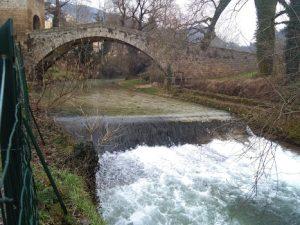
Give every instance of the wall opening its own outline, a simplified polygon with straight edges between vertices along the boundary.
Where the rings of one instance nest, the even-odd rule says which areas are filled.
[[[40,19],[36,14],[33,18],[33,30],[39,30],[41,25],[40,20]]]

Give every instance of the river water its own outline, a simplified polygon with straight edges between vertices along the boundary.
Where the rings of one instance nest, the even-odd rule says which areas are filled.
[[[225,140],[215,139],[204,145],[192,145],[188,144],[170,147],[159,146],[155,147],[142,146],[123,152],[108,153],[103,154],[100,160],[100,169],[97,175],[98,194],[101,205],[100,211],[110,225],[185,225],[189,224],[220,225],[300,225],[300,156],[268,140],[251,135],[246,141],[241,142],[234,139]]]
[[[77,93],[74,98],[60,105],[53,112],[60,112],[55,121],[78,140],[91,140],[96,146],[100,143],[100,168],[96,175],[97,192],[100,202],[99,211],[110,225],[296,225],[300,225],[300,155],[263,138],[257,137],[250,132],[243,132],[246,128],[235,124],[229,113],[181,101],[128,91],[106,84],[90,86],[87,91]],[[80,114],[74,105],[83,109],[84,115]],[[103,144],[100,140],[108,137],[109,141]],[[103,114],[109,117],[98,116]]]

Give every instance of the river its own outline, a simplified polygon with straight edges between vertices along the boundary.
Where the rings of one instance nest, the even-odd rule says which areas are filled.
[[[300,225],[300,156],[262,138],[251,136],[246,143],[241,143],[234,140],[221,140],[215,139],[205,145],[187,145],[169,147],[159,146],[154,147],[140,146],[134,149],[119,153],[105,153],[101,158],[100,163],[101,167],[97,175],[98,193],[101,203],[101,211],[108,224],[117,225],[186,225],[190,224],[207,225]],[[260,153],[268,151],[263,171],[262,167]]]
[[[96,175],[97,193],[99,200],[99,211],[110,225],[230,225],[300,225],[300,155],[292,151],[297,147],[287,148],[264,138],[255,136],[248,127],[232,125],[235,119],[225,112],[197,105],[166,98],[110,88],[90,91],[81,95],[74,100],[77,102],[82,101],[87,105],[86,110],[91,112],[91,107],[96,106],[104,109],[104,117],[92,113],[87,115],[74,115],[74,111],[68,108],[71,104],[65,103],[65,115],[56,116],[56,121],[77,138],[84,140],[91,139],[96,146],[99,142],[99,137],[103,138],[102,126],[106,128],[111,124],[123,128],[112,143],[107,143],[100,150],[99,170]],[[87,134],[85,127],[93,127],[92,134]],[[221,131],[216,133],[216,128],[222,127]],[[112,100],[110,104],[107,99]]]

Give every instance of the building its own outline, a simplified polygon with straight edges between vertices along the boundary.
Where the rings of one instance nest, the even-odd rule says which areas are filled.
[[[49,29],[53,27],[52,19],[47,19],[49,20],[45,20],[45,29]]]
[[[14,22],[15,33],[17,40],[24,41],[26,37],[26,33],[35,30],[44,28],[45,14],[45,9],[44,0],[0,0],[0,25],[4,23],[7,19],[12,18]]]

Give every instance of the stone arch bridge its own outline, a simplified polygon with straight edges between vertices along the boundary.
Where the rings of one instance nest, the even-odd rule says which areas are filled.
[[[182,49],[174,43],[158,41],[148,33],[122,27],[112,26],[108,26],[97,23],[92,24],[84,24],[73,27],[56,28],[44,30],[39,30],[29,33],[25,45],[24,54],[25,68],[31,79],[35,79],[42,80],[44,72],[50,67],[61,57],[71,49],[77,45],[90,41],[95,42],[106,40],[116,41],[133,47],[149,56],[160,68],[166,75],[167,67],[170,64],[174,73],[184,71],[184,77],[200,78],[213,76],[218,77],[256,71],[257,67],[255,54],[228,49],[215,47],[210,47],[206,52],[202,51],[196,44]]]
[[[88,41],[97,42],[97,41],[110,40],[122,43],[131,46],[147,55],[164,71],[165,66],[161,63],[160,58],[158,53],[154,51],[150,39],[145,33],[131,29],[113,26],[105,26],[98,23],[90,24],[79,25],[74,27],[56,28],[51,29],[34,31],[28,34],[28,38],[26,42],[27,48],[24,52],[25,63],[26,71],[37,79],[40,76],[58,59],[75,46]]]

